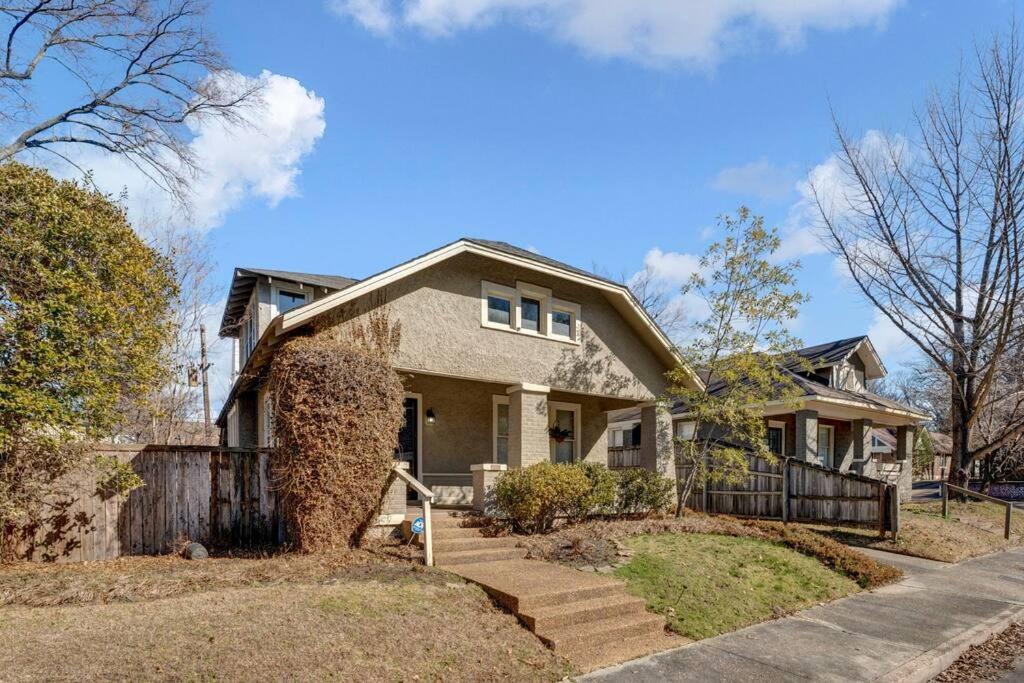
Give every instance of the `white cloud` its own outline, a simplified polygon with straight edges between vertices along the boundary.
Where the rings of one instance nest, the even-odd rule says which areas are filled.
[[[893,368],[911,360],[918,355],[918,348],[884,314],[876,310],[873,314],[872,322],[867,332],[876,350],[888,368]]]
[[[788,198],[798,186],[793,167],[777,167],[764,159],[739,166],[723,168],[711,182],[712,189],[731,193],[756,197],[768,200],[778,200]]]
[[[399,26],[437,36],[448,36],[460,31],[476,29],[503,22],[517,23],[555,37],[595,56],[624,58],[648,64],[674,63],[700,67],[713,66],[727,56],[766,41],[786,49],[799,45],[809,30],[842,30],[863,26],[881,26],[900,0],[662,0],[329,0],[328,6],[337,13],[349,17],[375,33],[391,33]]]
[[[190,129],[194,136],[188,145],[201,172],[192,184],[187,215],[179,204],[142,172],[123,158],[70,147],[66,153],[81,168],[93,171],[95,183],[103,190],[114,194],[127,193],[127,207],[132,220],[169,221],[176,224],[187,223],[197,229],[206,230],[220,225],[227,214],[251,199],[260,199],[273,208],[280,200],[298,195],[297,180],[302,159],[311,152],[325,129],[324,100],[294,79],[265,71],[255,79],[234,73],[222,77],[234,80],[236,88],[261,81],[262,95],[259,101],[243,112],[243,121],[233,122],[218,118],[203,118],[190,122]],[[53,169],[63,176],[77,176],[78,170],[66,166]]]
[[[645,266],[650,269],[654,279],[666,285],[680,286],[689,280],[691,275],[699,271],[700,267],[700,258],[693,254],[674,252],[664,252],[656,246],[647,252],[644,261]]]
[[[386,0],[329,0],[328,6],[335,13],[342,16],[350,16],[362,26],[375,33],[385,36],[391,32],[394,24],[391,13],[388,8]]]

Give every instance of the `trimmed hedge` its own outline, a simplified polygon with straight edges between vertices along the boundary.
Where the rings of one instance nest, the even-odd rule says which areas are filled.
[[[564,517],[573,522],[580,522],[595,516],[618,515],[644,516],[666,508],[672,502],[674,487],[673,482],[653,472],[636,469],[619,473],[597,463],[555,464],[545,462],[504,473],[495,483],[494,494],[498,511],[519,532],[530,534],[549,532],[559,517]]]

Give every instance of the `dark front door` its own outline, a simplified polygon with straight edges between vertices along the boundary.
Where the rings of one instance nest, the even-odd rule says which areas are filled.
[[[419,402],[417,398],[409,397],[404,400],[404,423],[399,433],[398,444],[395,454],[395,459],[409,464],[409,473],[418,480],[419,476],[417,467],[418,445],[418,428]],[[409,488],[409,498],[414,499],[417,495]]]

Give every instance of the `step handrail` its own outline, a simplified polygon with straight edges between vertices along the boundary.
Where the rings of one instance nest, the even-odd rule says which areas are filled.
[[[1011,525],[1013,506],[1012,502],[1007,501],[984,494],[962,487],[951,484],[947,482],[942,482],[942,514],[943,518],[948,519],[949,513],[948,507],[949,499],[949,490],[952,489],[962,494],[970,496],[986,501],[1002,505],[1005,507],[1004,529],[1004,539],[1009,541],[1011,533]]]
[[[431,504],[435,497],[433,492],[411,475],[399,463],[395,463],[392,470],[394,474],[422,497],[423,505],[424,530],[423,532],[424,540],[425,566],[433,566],[431,511]]]

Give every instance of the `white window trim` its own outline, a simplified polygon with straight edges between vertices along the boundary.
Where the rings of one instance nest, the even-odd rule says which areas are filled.
[[[498,463],[497,441],[498,437],[498,405],[510,405],[509,397],[506,395],[492,395],[492,463]],[[511,438],[510,435],[506,438]]]
[[[285,285],[273,284],[271,287],[271,299],[270,303],[271,311],[271,319],[275,318],[280,312],[278,302],[278,296],[280,292],[302,295],[304,299],[304,305],[309,303],[311,299],[311,289],[304,288],[301,284],[293,285]],[[294,310],[297,306],[289,310]]]
[[[517,280],[515,288],[487,281],[481,281],[481,326],[486,328],[543,338],[564,343],[579,345],[581,308],[579,304],[554,298],[550,289]],[[488,317],[488,300],[490,296],[503,298],[510,302],[510,325],[491,322]],[[540,312],[537,332],[522,327],[522,298],[534,299],[540,303]],[[554,310],[569,313],[572,318],[570,336],[559,335],[552,333],[552,314]]]
[[[573,420],[573,462],[581,462],[581,404],[573,403],[548,401],[548,428],[553,424],[557,410],[566,410],[573,411],[574,415]],[[550,462],[555,463],[555,440],[549,437],[549,456]]]
[[[822,463],[825,466],[830,468],[834,467],[835,451],[835,430],[833,425],[825,425],[819,424],[818,427],[819,433],[818,431],[819,450],[820,448],[820,436],[822,428],[829,433],[828,440],[828,447],[826,451],[826,462]]]
[[[768,428],[781,428],[782,432],[782,437],[781,448],[782,452],[780,457],[786,458],[786,423],[783,421],[775,421],[769,420],[767,424]]]

